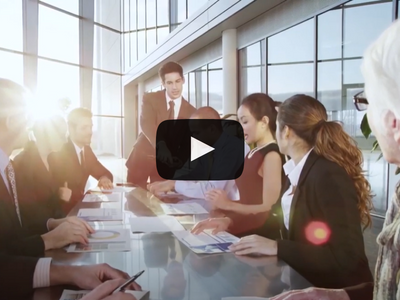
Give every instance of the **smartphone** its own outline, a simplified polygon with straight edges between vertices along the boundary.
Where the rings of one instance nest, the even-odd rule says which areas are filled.
[[[142,275],[145,271],[146,270],[142,270],[135,275],[130,278],[124,283],[120,286],[114,290],[112,294],[115,294],[121,291],[122,291],[129,285]]]

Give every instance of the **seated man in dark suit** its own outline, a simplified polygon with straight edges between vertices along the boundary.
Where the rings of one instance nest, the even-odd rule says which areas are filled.
[[[113,291],[116,288],[126,281],[128,274],[113,268],[105,264],[89,266],[70,266],[53,264],[51,258],[34,258],[18,256],[13,256],[0,253],[0,290],[2,299],[27,299],[31,298],[34,289],[59,285],[73,285],[85,290],[90,289],[95,289],[83,299],[98,300],[104,299],[113,300],[121,299],[130,300],[134,300],[133,295],[119,293],[108,297]],[[134,288],[140,290],[140,286],[134,283]]]
[[[99,188],[108,189],[113,188],[113,177],[110,171],[105,168],[98,160],[90,146],[92,135],[92,112],[85,108],[76,108],[69,113],[68,118],[68,126],[69,138],[67,143],[63,146],[61,150],[50,157],[50,165],[60,188],[71,190],[71,197],[69,202],[65,202],[63,208],[66,214],[80,201],[83,199],[87,181],[90,175],[97,179]]]
[[[45,250],[61,248],[71,243],[87,242],[87,235],[94,230],[85,222],[76,218],[53,220],[43,217],[39,207],[27,205],[25,201],[20,199],[24,186],[19,180],[19,175],[15,171],[13,162],[9,157],[14,149],[20,149],[27,141],[28,137],[26,129],[28,123],[25,96],[25,90],[14,82],[4,79],[0,79],[0,251],[17,255],[36,256],[43,256]],[[32,222],[38,225],[32,227]]]
[[[135,185],[147,188],[147,183],[149,176],[151,182],[158,181],[161,179],[157,172],[155,154],[156,156],[156,136],[158,125],[165,120],[182,119],[188,119],[197,110],[182,97],[183,84],[185,83],[182,66],[174,62],[168,62],[160,68],[159,75],[163,86],[165,90],[153,93],[148,93],[144,95],[140,119],[140,123],[142,130],[127,160],[126,165],[128,172],[127,181]]]

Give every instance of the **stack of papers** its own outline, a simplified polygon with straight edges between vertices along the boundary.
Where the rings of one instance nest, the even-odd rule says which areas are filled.
[[[228,247],[234,243],[238,242],[241,239],[226,232],[221,232],[215,235],[211,235],[211,231],[205,231],[197,235],[195,235],[188,231],[182,231],[178,232],[173,232],[176,238],[184,244],[195,253],[204,254],[221,253],[226,252],[230,252]]]
[[[123,220],[122,213],[119,209],[109,208],[83,208],[78,211],[77,217],[78,217],[87,221],[121,221]]]
[[[81,291],[68,290],[64,290],[60,300],[75,300],[82,299],[85,295],[89,293],[90,291],[85,290]],[[132,295],[138,300],[148,300],[149,298],[149,291],[137,291],[125,290],[124,292]]]
[[[121,197],[122,196],[118,193],[113,193],[109,194],[86,194],[83,199],[82,202],[119,202]]]
[[[165,204],[160,204],[160,205],[164,211],[165,214],[170,215],[187,215],[204,214],[208,214],[208,213],[200,204],[196,203],[185,203],[167,204],[163,203]]]
[[[130,218],[131,231],[135,233],[155,233],[164,232],[181,231],[185,230],[183,226],[173,217],[169,216],[156,216],[152,217],[138,217]]]
[[[89,243],[88,245],[74,244],[70,245],[66,252],[95,252],[126,251],[130,251],[130,233],[128,229],[101,229],[92,234],[88,236]]]

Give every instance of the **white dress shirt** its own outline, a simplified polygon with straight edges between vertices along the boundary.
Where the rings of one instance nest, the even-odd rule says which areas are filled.
[[[178,193],[190,198],[201,199],[205,199],[205,192],[214,189],[218,189],[226,191],[228,198],[234,201],[240,200],[240,195],[237,187],[234,180],[221,180],[217,181],[175,181],[175,191]],[[244,150],[244,156],[245,158],[250,150],[250,147],[245,143]]]
[[[50,267],[52,259],[50,258],[40,258],[37,263],[35,268],[33,280],[33,287],[34,289],[38,288],[49,287],[50,285]]]
[[[167,92],[165,92],[166,97],[167,111],[170,107],[169,101],[174,101],[175,104],[174,109],[174,119],[177,119],[179,114],[180,109],[182,101],[182,96],[179,97],[173,100],[168,96]]]
[[[298,183],[302,170],[308,157],[310,153],[313,149],[311,149],[301,160],[296,166],[292,159],[285,163],[283,167],[286,175],[288,176],[291,185],[287,191],[283,195],[281,200],[281,204],[283,212],[285,228],[289,230],[289,220],[291,207],[293,196],[293,192]]]
[[[0,148],[0,174],[10,194],[11,189],[9,183],[6,173],[6,169],[10,161],[10,160],[6,153]]]
[[[84,155],[84,148],[81,148],[78,146],[73,142],[73,144],[75,148],[75,150],[77,154],[79,163],[82,164],[81,159],[81,153],[82,151]]]

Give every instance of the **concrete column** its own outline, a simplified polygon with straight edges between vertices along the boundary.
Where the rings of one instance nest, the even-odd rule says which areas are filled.
[[[137,92],[138,98],[137,97],[138,101],[137,107],[138,107],[137,113],[138,121],[138,133],[142,132],[141,131],[140,121],[140,117],[142,109],[142,105],[143,97],[145,93],[145,88],[144,81],[140,81],[138,84],[138,90],[137,88],[138,94]]]
[[[237,47],[237,33],[236,29],[231,29],[223,31],[222,36],[222,51],[223,73],[223,114],[237,113],[238,93],[238,84]]]

